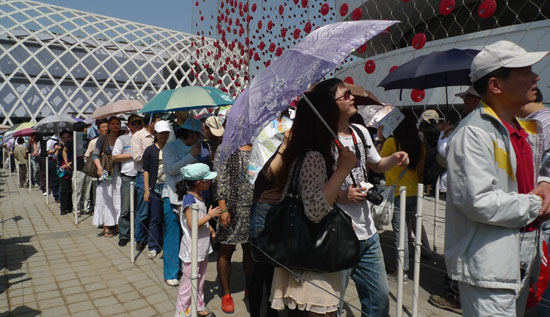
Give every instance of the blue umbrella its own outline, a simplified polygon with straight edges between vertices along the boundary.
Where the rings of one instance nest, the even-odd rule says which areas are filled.
[[[263,128],[281,112],[287,108],[292,100],[301,94],[313,83],[320,80],[328,73],[339,65],[356,49],[372,38],[381,33],[398,21],[371,20],[349,21],[329,24],[317,29],[308,35],[299,43],[286,51],[268,67],[256,75],[245,90],[241,93],[228,113],[223,141],[220,147],[220,162],[240,146],[252,143],[253,138],[259,134]]]
[[[219,107],[233,104],[234,101],[231,97],[215,87],[203,86],[185,86],[174,89],[163,91],[154,96],[139,112],[146,113],[188,110],[212,107]]]
[[[480,50],[468,49],[449,49],[451,50],[433,52],[429,54],[417,57],[401,65],[385,77],[379,85],[386,90],[402,89],[426,89],[440,87],[470,85],[471,83],[469,76],[470,68],[473,59]]]

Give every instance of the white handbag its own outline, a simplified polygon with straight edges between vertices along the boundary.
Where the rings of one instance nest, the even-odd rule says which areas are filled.
[[[381,229],[382,227],[390,224],[393,218],[394,206],[394,197],[397,184],[403,177],[408,168],[409,167],[405,167],[399,177],[393,185],[389,186],[382,185],[378,185],[377,188],[379,193],[383,198],[382,203],[378,205],[372,204],[371,209],[371,214],[374,222],[377,229]]]

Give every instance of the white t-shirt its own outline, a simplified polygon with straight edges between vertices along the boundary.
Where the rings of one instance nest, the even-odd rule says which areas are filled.
[[[354,230],[359,240],[366,240],[373,236],[377,231],[374,224],[370,210],[370,203],[366,199],[364,202],[348,204],[338,203],[336,204],[351,217]],[[358,147],[361,153],[361,163],[366,172],[368,168],[366,162],[377,164],[381,159],[381,158],[374,145],[367,129],[362,126],[353,124],[354,126],[359,128],[363,133],[365,140],[367,143],[366,156],[365,153],[365,148],[360,137],[355,135]],[[344,147],[348,147],[355,154],[355,148],[353,138],[352,136],[346,137],[339,136],[339,140]],[[363,181],[367,182],[364,176],[363,170],[361,167],[357,167],[352,170],[352,173],[358,185]],[[353,181],[348,174],[340,190],[347,190],[349,186],[353,185]],[[337,160],[338,155],[336,151],[335,159]]]
[[[131,134],[129,133],[118,137],[113,148],[112,155],[131,154]],[[125,175],[130,176],[137,176],[137,170],[135,169],[135,165],[134,160],[131,158],[122,162],[121,163],[121,168],[120,172]]]
[[[59,138],[57,135],[53,135],[53,136],[49,138],[46,144],[46,149],[47,151],[51,151],[54,150],[54,146],[57,144],[59,144]],[[49,154],[49,155],[52,159],[54,156],[54,154]]]
[[[198,220],[207,215],[207,211],[205,203],[191,194],[186,194],[184,197],[182,207],[182,212],[180,212],[180,223],[183,231],[183,235],[181,240],[180,247],[179,256],[182,261],[189,264],[191,261],[192,244],[191,237],[191,230],[188,225],[185,213],[185,208],[189,207],[193,204],[197,204],[199,208],[198,215]],[[205,260],[212,251],[210,240],[210,231],[208,221],[203,226],[198,227],[198,261],[200,262]]]

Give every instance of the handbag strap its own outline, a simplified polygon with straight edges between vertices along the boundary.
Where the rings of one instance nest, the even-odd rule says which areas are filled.
[[[294,168],[292,171],[292,176],[291,181],[287,190],[287,195],[291,196],[292,197],[297,198],[300,196],[299,193],[299,175],[301,168],[302,163],[304,159],[305,155],[301,158],[295,163]]]
[[[107,143],[109,142],[108,135],[105,135],[103,146],[101,155],[104,155],[106,150]]]
[[[408,166],[406,166],[400,174],[398,178],[393,185],[390,186],[397,186],[397,183],[403,178],[405,174],[408,169]]]

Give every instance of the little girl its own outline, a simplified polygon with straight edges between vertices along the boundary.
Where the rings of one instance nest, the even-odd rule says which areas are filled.
[[[198,275],[199,273],[198,286],[197,311],[200,316],[215,316],[205,309],[203,291],[204,281],[206,273],[208,261],[208,256],[212,251],[210,237],[215,238],[214,230],[209,226],[208,221],[211,219],[219,216],[221,209],[218,207],[207,210],[202,196],[201,191],[208,190],[211,184],[211,180],[217,176],[216,172],[211,172],[208,166],[202,163],[188,164],[180,170],[183,178],[176,186],[179,201],[183,199],[182,211],[180,214],[180,221],[183,231],[183,235],[181,240],[179,256],[183,262],[183,273],[178,294],[176,317],[190,316],[191,312],[192,296],[191,282],[190,278],[192,269],[191,264],[192,243],[191,239],[192,217],[192,211],[191,206],[195,203],[198,207]]]

